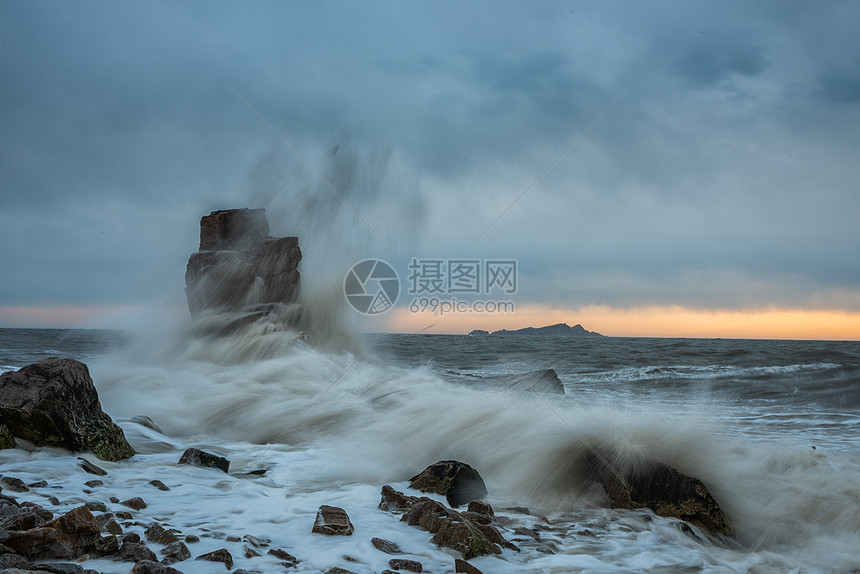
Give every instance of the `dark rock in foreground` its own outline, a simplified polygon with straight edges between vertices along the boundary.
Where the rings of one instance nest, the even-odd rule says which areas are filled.
[[[27,440],[38,446],[56,446],[76,452],[91,451],[102,460],[116,461],[133,456],[134,451],[126,439],[123,432],[101,408],[97,393],[86,365],[73,359],[49,358],[16,371],[0,374],[0,418],[13,436]]]
[[[410,479],[410,487],[423,492],[430,492],[446,496],[448,503],[454,507],[460,506],[474,500],[479,500],[487,494],[487,490],[483,481],[477,471],[467,464],[456,461],[440,461],[428,467],[423,471]]]
[[[229,473],[230,460],[195,448],[189,448],[183,454],[177,464],[187,464],[207,468],[217,468],[226,473]]]
[[[706,487],[700,480],[685,475],[663,463],[648,461],[631,467],[627,465],[611,465],[611,460],[602,459],[591,453],[588,457],[588,463],[592,471],[593,478],[601,483],[608,496],[613,507],[631,509],[648,507],[658,515],[677,518],[698,526],[711,533],[732,536],[734,531],[728,519]]]
[[[382,487],[382,493],[379,509],[392,512],[402,512],[401,521],[434,534],[432,540],[435,544],[461,552],[466,559],[484,555],[501,553],[500,545],[513,549],[517,548],[506,540],[496,528],[488,524],[475,524],[464,515],[453,510],[434,500],[424,497],[411,497],[395,490],[387,485]]]
[[[346,512],[342,508],[322,505],[319,509],[311,532],[332,535],[350,535],[354,532],[354,528]]]
[[[68,559],[75,558],[85,553],[90,546],[99,541],[101,537],[98,523],[92,514],[85,506],[81,506],[54,520],[33,528],[23,531],[14,531],[9,533],[9,538],[2,543],[29,559]]]
[[[455,559],[455,573],[474,574],[483,574],[482,571],[477,568],[464,560],[460,559]]]
[[[272,303],[291,303],[298,297],[299,278],[298,265],[302,257],[296,237],[275,238],[268,237],[269,229],[264,209],[233,209],[213,212],[201,219],[201,236],[199,252],[191,255],[186,269],[186,292],[189,309],[193,315],[207,309],[228,309],[233,310]]]
[[[137,562],[131,570],[132,574],[183,574],[182,572],[172,567],[150,560],[143,560]]]

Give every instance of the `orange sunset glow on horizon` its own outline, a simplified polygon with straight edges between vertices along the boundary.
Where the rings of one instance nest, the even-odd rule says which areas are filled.
[[[609,336],[640,337],[840,340],[860,340],[860,313],[835,310],[769,309],[751,311],[733,310],[699,310],[676,306],[668,307],[655,306],[624,309],[605,306],[591,306],[569,309],[562,309],[528,304],[509,314],[452,314],[445,316],[429,313],[412,313],[402,308],[394,310],[390,323],[391,330],[398,332],[467,333],[475,329],[491,331],[502,329],[514,330],[531,326],[538,327],[559,323],[580,324],[586,329]]]

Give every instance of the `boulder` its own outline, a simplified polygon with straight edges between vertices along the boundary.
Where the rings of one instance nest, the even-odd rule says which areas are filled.
[[[162,556],[164,557],[162,561],[165,564],[170,564],[186,560],[191,557],[191,553],[185,544],[181,541],[176,541],[166,545],[162,550]]]
[[[186,293],[189,309],[193,315],[207,309],[226,309],[235,310],[275,303],[290,303],[295,301],[298,295],[300,275],[297,268],[302,256],[297,237],[274,238],[268,237],[269,229],[264,209],[234,209],[213,212],[201,219],[201,236],[199,252],[190,256],[186,272]]]
[[[179,541],[179,539],[174,532],[166,529],[158,523],[154,521],[145,531],[145,536],[147,541],[159,544],[166,545]]]
[[[423,471],[410,479],[410,487],[423,492],[429,492],[444,495],[451,506],[457,507],[474,500],[479,500],[487,494],[487,490],[482,479],[476,470],[467,464],[456,461],[440,461],[428,467]]]
[[[230,461],[225,458],[194,448],[188,448],[182,455],[178,464],[187,464],[207,468],[217,468],[226,473],[229,471]]]
[[[319,509],[311,532],[329,535],[350,535],[354,532],[354,528],[345,510],[341,508],[323,505]]]
[[[94,516],[85,506],[81,506],[54,520],[37,527],[22,531],[14,531],[9,533],[9,538],[2,543],[29,559],[68,559],[78,557],[101,538],[98,524]]]
[[[395,542],[380,538],[375,537],[371,539],[371,544],[377,549],[387,554],[400,554],[401,552],[400,548]]]
[[[153,561],[157,561],[157,556],[151,549],[141,542],[123,542],[117,554],[118,559],[126,561],[132,561],[137,562],[146,560]]]
[[[379,509],[395,512],[402,512],[401,521],[434,534],[432,540],[435,544],[461,552],[466,559],[484,555],[501,553],[500,545],[511,548],[517,548],[505,540],[497,529],[489,525],[475,524],[462,514],[449,508],[437,501],[424,497],[419,498],[405,495],[395,490],[390,485],[384,485],[382,491],[382,497]]]
[[[225,549],[219,549],[196,557],[195,560],[203,560],[223,563],[229,571],[233,566],[233,558],[229,551]]]
[[[114,461],[134,456],[134,451],[126,439],[123,432],[101,408],[97,393],[86,365],[73,359],[63,358],[49,358],[16,371],[0,374],[0,418],[15,437],[24,439],[38,446],[53,446],[65,448],[72,451],[91,451],[102,460]]]
[[[633,465],[613,465],[604,457],[599,457],[592,453],[587,456],[591,477],[601,483],[613,507],[626,509],[649,508],[659,515],[678,518],[695,525],[710,533],[732,537],[734,531],[732,525],[706,487],[700,480],[690,477],[663,463],[646,461]]]

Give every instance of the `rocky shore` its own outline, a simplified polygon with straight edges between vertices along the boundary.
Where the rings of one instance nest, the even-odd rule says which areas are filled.
[[[172,495],[182,497],[189,491],[153,477],[146,481],[138,479],[135,495],[116,496],[109,487],[112,474],[151,455],[135,454],[120,428],[101,409],[87,366],[74,360],[52,358],[0,376],[0,422],[4,448],[23,448],[36,453],[41,448],[59,448],[78,453],[76,472],[88,475],[77,491],[66,491],[52,483],[52,476],[30,481],[4,473],[0,481],[0,574],[122,572],[164,574],[200,570],[200,561],[216,563],[236,572],[306,571],[343,574],[368,572],[368,558],[343,552],[332,566],[321,570],[303,547],[254,532],[215,530],[205,523],[182,529],[163,510]],[[525,508],[506,508],[500,513],[483,500],[489,493],[478,470],[460,461],[438,461],[410,479],[404,490],[382,484],[377,512],[426,533],[428,543],[447,550],[451,559],[444,572],[482,572],[470,560],[526,550],[553,553],[552,537],[560,535],[546,517],[532,517]],[[661,463],[648,462],[620,473],[610,455],[594,453],[581,462],[591,480],[603,487],[609,506],[631,510],[648,509],[659,515],[677,518],[687,534],[720,540],[732,535],[731,525],[703,483]],[[426,571],[420,554],[401,550],[401,542],[370,533],[339,505],[322,504],[304,527],[309,535],[337,539],[363,533],[374,552],[391,556],[383,573]],[[196,468],[227,496],[237,481],[252,481],[266,474],[264,467],[229,474],[231,462],[226,457],[198,448],[188,448],[172,462],[176,470]],[[158,427],[146,417],[136,417],[135,423],[152,430]],[[154,510],[147,501],[157,496],[161,504]],[[88,452],[104,461],[95,463]],[[586,528],[576,536],[590,536]]]

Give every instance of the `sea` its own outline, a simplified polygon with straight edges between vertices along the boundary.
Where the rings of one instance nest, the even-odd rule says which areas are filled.
[[[431,534],[400,522],[398,516],[377,509],[383,484],[411,494],[408,479],[438,460],[458,460],[473,466],[482,475],[502,533],[521,548],[471,560],[483,573],[713,573],[860,572],[860,342],[642,338],[365,334],[334,341],[265,321],[234,323],[212,318],[182,327],[145,333],[96,330],[0,329],[0,370],[10,371],[50,356],[72,357],[88,364],[104,410],[121,426],[138,455],[113,464],[84,455],[107,471],[103,486],[90,488],[75,453],[20,443],[17,449],[0,451],[0,474],[49,485],[14,495],[61,514],[87,501],[103,501],[111,511],[128,509],[109,500],[142,496],[147,504],[124,529],[141,533],[153,521],[201,539],[188,545],[193,557],[223,547],[233,555],[236,570],[288,572],[273,556],[246,557],[241,537],[251,534],[298,557],[297,572],[320,573],[336,566],[360,574],[383,572],[392,557],[373,548],[371,537],[396,541],[406,558],[422,562],[424,573],[454,573],[455,552],[430,543]],[[735,537],[723,540],[647,510],[611,509],[601,488],[583,479],[582,465],[593,449],[620,459],[661,461],[703,481],[735,527]],[[310,533],[318,508],[323,504],[345,508],[355,528],[354,535],[336,537]],[[229,458],[230,472],[176,465],[182,452],[192,446]],[[538,394],[512,376],[552,368],[564,385],[564,393]],[[189,559],[173,566],[187,574],[223,571],[223,565]],[[132,564],[92,559],[83,565],[104,572],[129,572]],[[514,532],[521,527],[537,530],[539,539]],[[171,488],[161,492],[147,483],[156,478]]]

